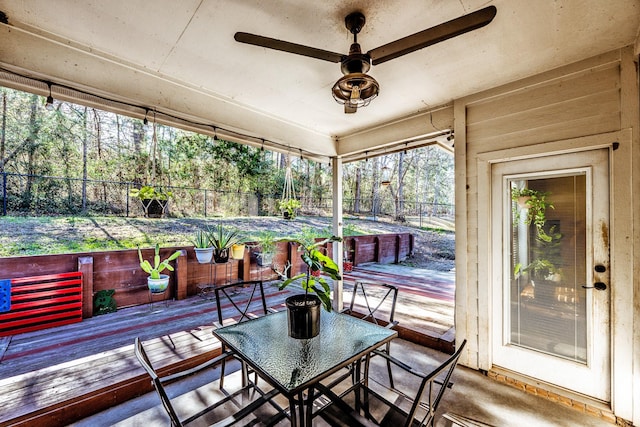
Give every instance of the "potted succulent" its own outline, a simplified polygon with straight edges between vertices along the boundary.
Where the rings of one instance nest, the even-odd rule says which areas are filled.
[[[333,236],[317,242],[292,238],[283,240],[297,245],[297,249],[303,262],[307,265],[307,271],[287,279],[278,286],[281,291],[298,279],[302,279],[301,284],[305,293],[288,297],[285,301],[287,307],[289,335],[293,338],[304,339],[311,338],[319,334],[320,320],[320,308],[321,304],[327,311],[332,311],[331,288],[322,274],[329,276],[332,280],[341,280],[341,276],[336,263],[329,257],[322,252],[322,246],[330,242],[341,241],[340,237]],[[321,272],[317,278],[312,272]]]
[[[162,261],[160,261],[160,251],[159,244],[155,244],[155,254],[153,260],[153,264],[147,260],[143,259],[140,248],[138,246],[138,253],[140,262],[140,266],[142,270],[149,274],[148,283],[149,290],[153,293],[160,293],[165,291],[168,286],[169,276],[161,273],[166,269],[170,271],[175,271],[169,263],[179,257],[182,252],[178,250],[169,257]]]
[[[295,218],[296,212],[301,206],[300,200],[295,199],[282,199],[278,205],[279,209],[283,214],[284,219],[291,219]]]
[[[169,197],[173,195],[171,191],[165,191],[159,187],[149,186],[142,186],[140,189],[131,189],[129,193],[130,196],[139,198],[142,204],[145,216],[149,218],[161,218],[165,212],[168,202]]]
[[[212,258],[214,249],[211,244],[210,239],[209,233],[206,231],[201,229],[197,230],[192,240],[191,240],[194,245],[194,249],[197,259],[199,263],[204,264],[210,263]]]
[[[228,260],[230,255],[230,251],[233,245],[241,242],[241,238],[237,230],[228,230],[219,223],[215,228],[209,231],[209,238],[213,249],[213,258],[216,263],[226,263]]]
[[[259,266],[269,266],[272,264],[274,255],[276,250],[277,239],[275,233],[269,230],[262,230],[258,235],[256,239],[256,244],[257,250],[254,252],[256,256],[257,262]]]

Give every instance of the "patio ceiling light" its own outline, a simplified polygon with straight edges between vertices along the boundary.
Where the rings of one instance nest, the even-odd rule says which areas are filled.
[[[47,83],[49,91],[49,94],[47,98],[46,97],[45,108],[46,110],[50,111],[54,110],[54,106],[53,104],[54,100],[52,96],[51,88],[52,84],[51,83]]]
[[[345,108],[345,113],[355,113],[358,107],[366,107],[379,93],[379,84],[373,77],[364,73],[354,72],[345,75],[336,82],[332,89],[333,97],[339,104],[343,104]]]

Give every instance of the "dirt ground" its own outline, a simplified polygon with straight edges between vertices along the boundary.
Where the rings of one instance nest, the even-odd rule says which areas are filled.
[[[214,225],[219,222],[231,228],[237,228],[249,239],[260,230],[271,230],[281,237],[297,233],[306,228],[314,230],[331,230],[331,218],[299,216],[290,221],[274,217],[260,217],[193,219],[176,218],[172,219],[160,219],[105,217],[57,217],[44,221],[38,218],[0,218],[0,246],[16,248],[10,255],[24,255],[38,253],[38,247],[45,253],[47,247],[67,245],[73,249],[75,241],[92,242],[95,250],[130,248],[132,240],[144,247],[156,242],[164,246],[190,245],[189,240],[197,228],[207,225]],[[351,227],[366,234],[405,232],[414,234],[415,240],[414,255],[403,263],[411,266],[442,271],[449,271],[454,268],[455,254],[455,235],[450,232],[423,231],[417,228],[391,223],[361,219],[344,219],[347,233]]]

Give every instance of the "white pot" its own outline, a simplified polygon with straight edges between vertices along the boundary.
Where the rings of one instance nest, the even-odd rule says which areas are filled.
[[[211,248],[194,248],[196,256],[197,259],[199,263],[204,264],[210,263],[213,255],[213,247],[209,247]]]
[[[148,284],[149,290],[153,293],[162,293],[167,289],[169,281],[169,275],[161,274],[159,279],[154,279],[148,276]]]
[[[256,256],[258,265],[261,266],[268,266],[272,264],[273,260],[273,254],[271,253],[257,253]]]

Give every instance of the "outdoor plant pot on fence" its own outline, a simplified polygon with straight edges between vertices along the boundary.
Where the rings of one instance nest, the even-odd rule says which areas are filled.
[[[194,245],[194,249],[197,259],[200,264],[206,264],[210,263],[213,256],[214,249],[210,241],[210,237],[208,232],[204,230],[197,230],[192,242]]]
[[[298,339],[309,339],[318,335],[320,328],[320,308],[321,304],[327,311],[332,311],[332,303],[330,294],[331,288],[322,274],[326,275],[335,280],[342,280],[337,264],[329,257],[322,252],[323,246],[329,242],[341,241],[340,237],[333,236],[320,242],[308,241],[303,241],[299,239],[282,239],[296,244],[302,260],[307,266],[307,271],[285,280],[280,284],[279,289],[283,290],[296,280],[302,279],[301,284],[305,293],[288,297],[285,301],[287,307],[288,327],[289,336]],[[284,272],[278,272],[281,278],[286,278],[286,268]],[[316,278],[315,271],[320,273]]]
[[[156,244],[155,249],[155,253],[152,264],[147,260],[143,259],[140,248],[138,246],[138,253],[140,262],[140,266],[142,270],[149,274],[147,281],[148,287],[151,293],[162,293],[168,288],[169,276],[164,274],[159,274],[166,269],[170,271],[174,271],[174,268],[169,263],[180,256],[181,252],[178,250],[165,260],[160,261],[160,251],[159,244]]]
[[[209,231],[209,239],[213,248],[213,258],[216,263],[224,263],[228,262],[232,246],[241,242],[242,239],[238,231],[234,230],[228,230],[223,227],[222,224],[218,224],[215,228]]]

